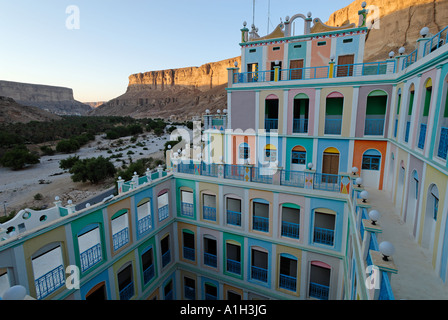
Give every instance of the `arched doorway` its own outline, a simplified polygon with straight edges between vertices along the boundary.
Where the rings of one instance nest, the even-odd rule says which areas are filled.
[[[426,205],[423,228],[422,247],[429,249],[432,251],[434,243],[434,236],[439,204],[439,192],[437,186],[433,183],[428,189]]]
[[[330,148],[325,149],[323,153],[322,169],[322,173],[327,174],[332,174],[337,175],[339,172],[339,159],[340,155],[339,150],[333,147],[328,147]]]
[[[416,211],[418,206],[419,186],[419,177],[417,171],[413,170],[409,184],[407,198],[407,206],[406,211],[404,214],[404,220],[409,227],[413,236],[415,237],[415,223]]]

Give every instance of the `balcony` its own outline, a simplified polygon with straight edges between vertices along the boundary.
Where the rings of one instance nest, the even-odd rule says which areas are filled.
[[[37,299],[41,299],[49,295],[55,291],[59,288],[65,285],[65,273],[64,269],[62,265],[60,265],[42,276],[35,280],[36,294]]]
[[[295,292],[296,290],[297,283],[297,279],[298,278],[283,274],[280,274],[280,276],[279,287],[285,289]]]
[[[147,215],[139,220],[138,221],[138,233],[141,234],[145,233],[147,231],[152,228],[151,221],[151,216],[149,215]]]
[[[342,118],[338,119],[332,119],[326,118],[325,121],[325,125],[324,134],[330,134],[339,135],[341,134],[342,124]]]
[[[329,174],[321,173],[315,173],[314,175],[313,184],[313,188],[318,190],[331,191],[339,191],[340,189],[340,176],[338,175]]]
[[[191,287],[185,285],[184,288],[184,296],[186,299],[195,300],[195,288]]]
[[[144,283],[146,284],[147,283],[153,278],[155,274],[154,265],[152,264],[146,268],[143,272]]]
[[[185,247],[184,245],[183,250],[183,257],[186,259],[194,261],[195,259],[195,249],[193,248]]]
[[[114,250],[116,250],[127,244],[129,241],[129,228],[127,227],[123,229],[116,233],[112,236],[113,240],[113,246]]]
[[[161,221],[169,217],[169,208],[168,204],[163,206],[158,209],[159,219],[159,221]]]
[[[81,271],[85,271],[102,260],[101,244],[99,243],[81,253],[80,255]]]
[[[407,121],[406,126],[404,141],[407,142],[408,142],[409,138],[410,128],[410,121]]]
[[[424,148],[426,135],[427,125],[422,123],[420,126],[420,129],[418,143],[418,148],[422,149]]]
[[[439,143],[437,155],[441,158],[446,160],[447,156],[448,148],[448,128],[446,128],[442,127],[441,129]]]
[[[206,220],[212,221],[216,221],[216,209],[215,207],[203,206],[203,219]]]
[[[258,216],[254,215],[253,218],[253,230],[261,231],[264,232],[268,232],[269,228],[269,218],[265,217]]]
[[[329,287],[327,286],[316,283],[311,282],[309,288],[309,296],[320,300],[328,300],[329,294]]]
[[[382,136],[383,135],[384,125],[384,118],[376,118],[378,119],[372,118],[367,118],[365,121],[365,126],[364,135],[378,135]]]
[[[316,243],[328,245],[333,246],[334,240],[334,230],[323,228],[315,227],[314,230],[314,242]]]
[[[265,121],[265,130],[268,131],[273,130],[277,130],[278,128],[278,119],[266,118]]]
[[[251,268],[251,278],[257,280],[264,282],[267,282],[268,274],[268,270],[264,268],[253,266]]]
[[[227,210],[227,224],[238,226],[241,226],[241,212],[231,211],[232,210]]]
[[[290,222],[282,221],[281,230],[281,235],[287,237],[293,238],[295,239],[299,239],[299,236],[300,224]]]
[[[166,266],[171,260],[170,250],[167,250],[166,252],[162,254],[162,267]]]
[[[293,133],[307,133],[308,131],[308,119],[293,119]]]
[[[207,253],[205,251],[204,256],[204,264],[208,266],[216,268],[217,266],[217,256],[215,254]]]
[[[241,274],[241,263],[240,261],[236,261],[231,259],[227,259],[227,271],[232,273],[239,274],[237,275]]]
[[[132,282],[127,285],[119,292],[120,300],[130,300],[130,299],[134,294],[134,286],[133,282]]]
[[[194,212],[193,205],[192,203],[182,202],[181,203],[181,214],[188,217],[192,217],[194,216]]]

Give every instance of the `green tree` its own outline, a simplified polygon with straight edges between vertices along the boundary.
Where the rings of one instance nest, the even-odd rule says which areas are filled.
[[[75,163],[79,161],[79,156],[75,155],[76,156],[71,156],[65,159],[60,160],[59,165],[60,168],[64,170],[71,169],[75,164]]]
[[[18,146],[6,152],[0,160],[0,164],[1,164],[5,167],[9,167],[14,170],[18,170],[24,168],[26,164],[35,164],[40,162],[39,156],[35,154],[30,152],[25,146]]]
[[[58,143],[56,146],[56,150],[57,152],[66,153],[71,153],[76,151],[79,150],[80,146],[79,142],[73,139],[66,139],[58,142]]]
[[[107,159],[101,156],[97,158],[90,158],[77,161],[70,170],[72,180],[75,182],[80,182],[78,181],[86,182],[88,181],[94,184],[96,184],[104,180],[109,177],[113,177],[116,171],[114,165]]]

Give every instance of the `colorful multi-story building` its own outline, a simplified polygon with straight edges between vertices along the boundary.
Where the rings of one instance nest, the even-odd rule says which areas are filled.
[[[241,29],[241,65],[229,69],[227,108],[220,114],[203,116],[204,131],[196,130],[192,141],[184,140],[167,153],[167,169],[136,176],[129,182],[118,180],[118,195],[77,211],[71,203],[65,206],[56,200],[55,207],[44,211],[22,210],[15,218],[0,226],[4,230],[0,247],[0,288],[4,291],[16,284],[25,287],[28,295],[37,299],[198,299],[394,299],[392,274],[399,272],[393,259],[393,244],[382,238],[382,228],[369,202],[368,189],[387,190],[395,204],[398,216],[408,224],[417,243],[428,250],[441,283],[446,281],[448,251],[447,186],[448,114],[448,63],[447,28],[432,36],[423,28],[415,52],[385,53],[387,60],[379,62],[363,62],[366,34],[366,9],[359,10],[360,22],[331,28],[309,14],[289,16],[269,35],[260,38],[255,27]],[[295,19],[304,19],[304,34],[294,35],[291,27]],[[72,269],[79,270],[78,287],[65,283]]]

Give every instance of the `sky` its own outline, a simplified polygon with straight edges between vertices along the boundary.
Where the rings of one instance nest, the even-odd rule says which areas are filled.
[[[326,23],[331,13],[350,4],[354,0],[255,0],[255,15],[253,8],[253,0],[120,0],[0,0],[0,80],[60,86],[72,88],[76,100],[85,102],[108,101],[126,92],[129,75],[142,72],[196,66],[239,56],[242,52],[239,45],[243,23],[247,21],[248,28],[254,21],[259,30],[259,35],[263,36],[272,31],[286,17],[299,13],[306,14],[311,11],[313,19],[317,17]]]

